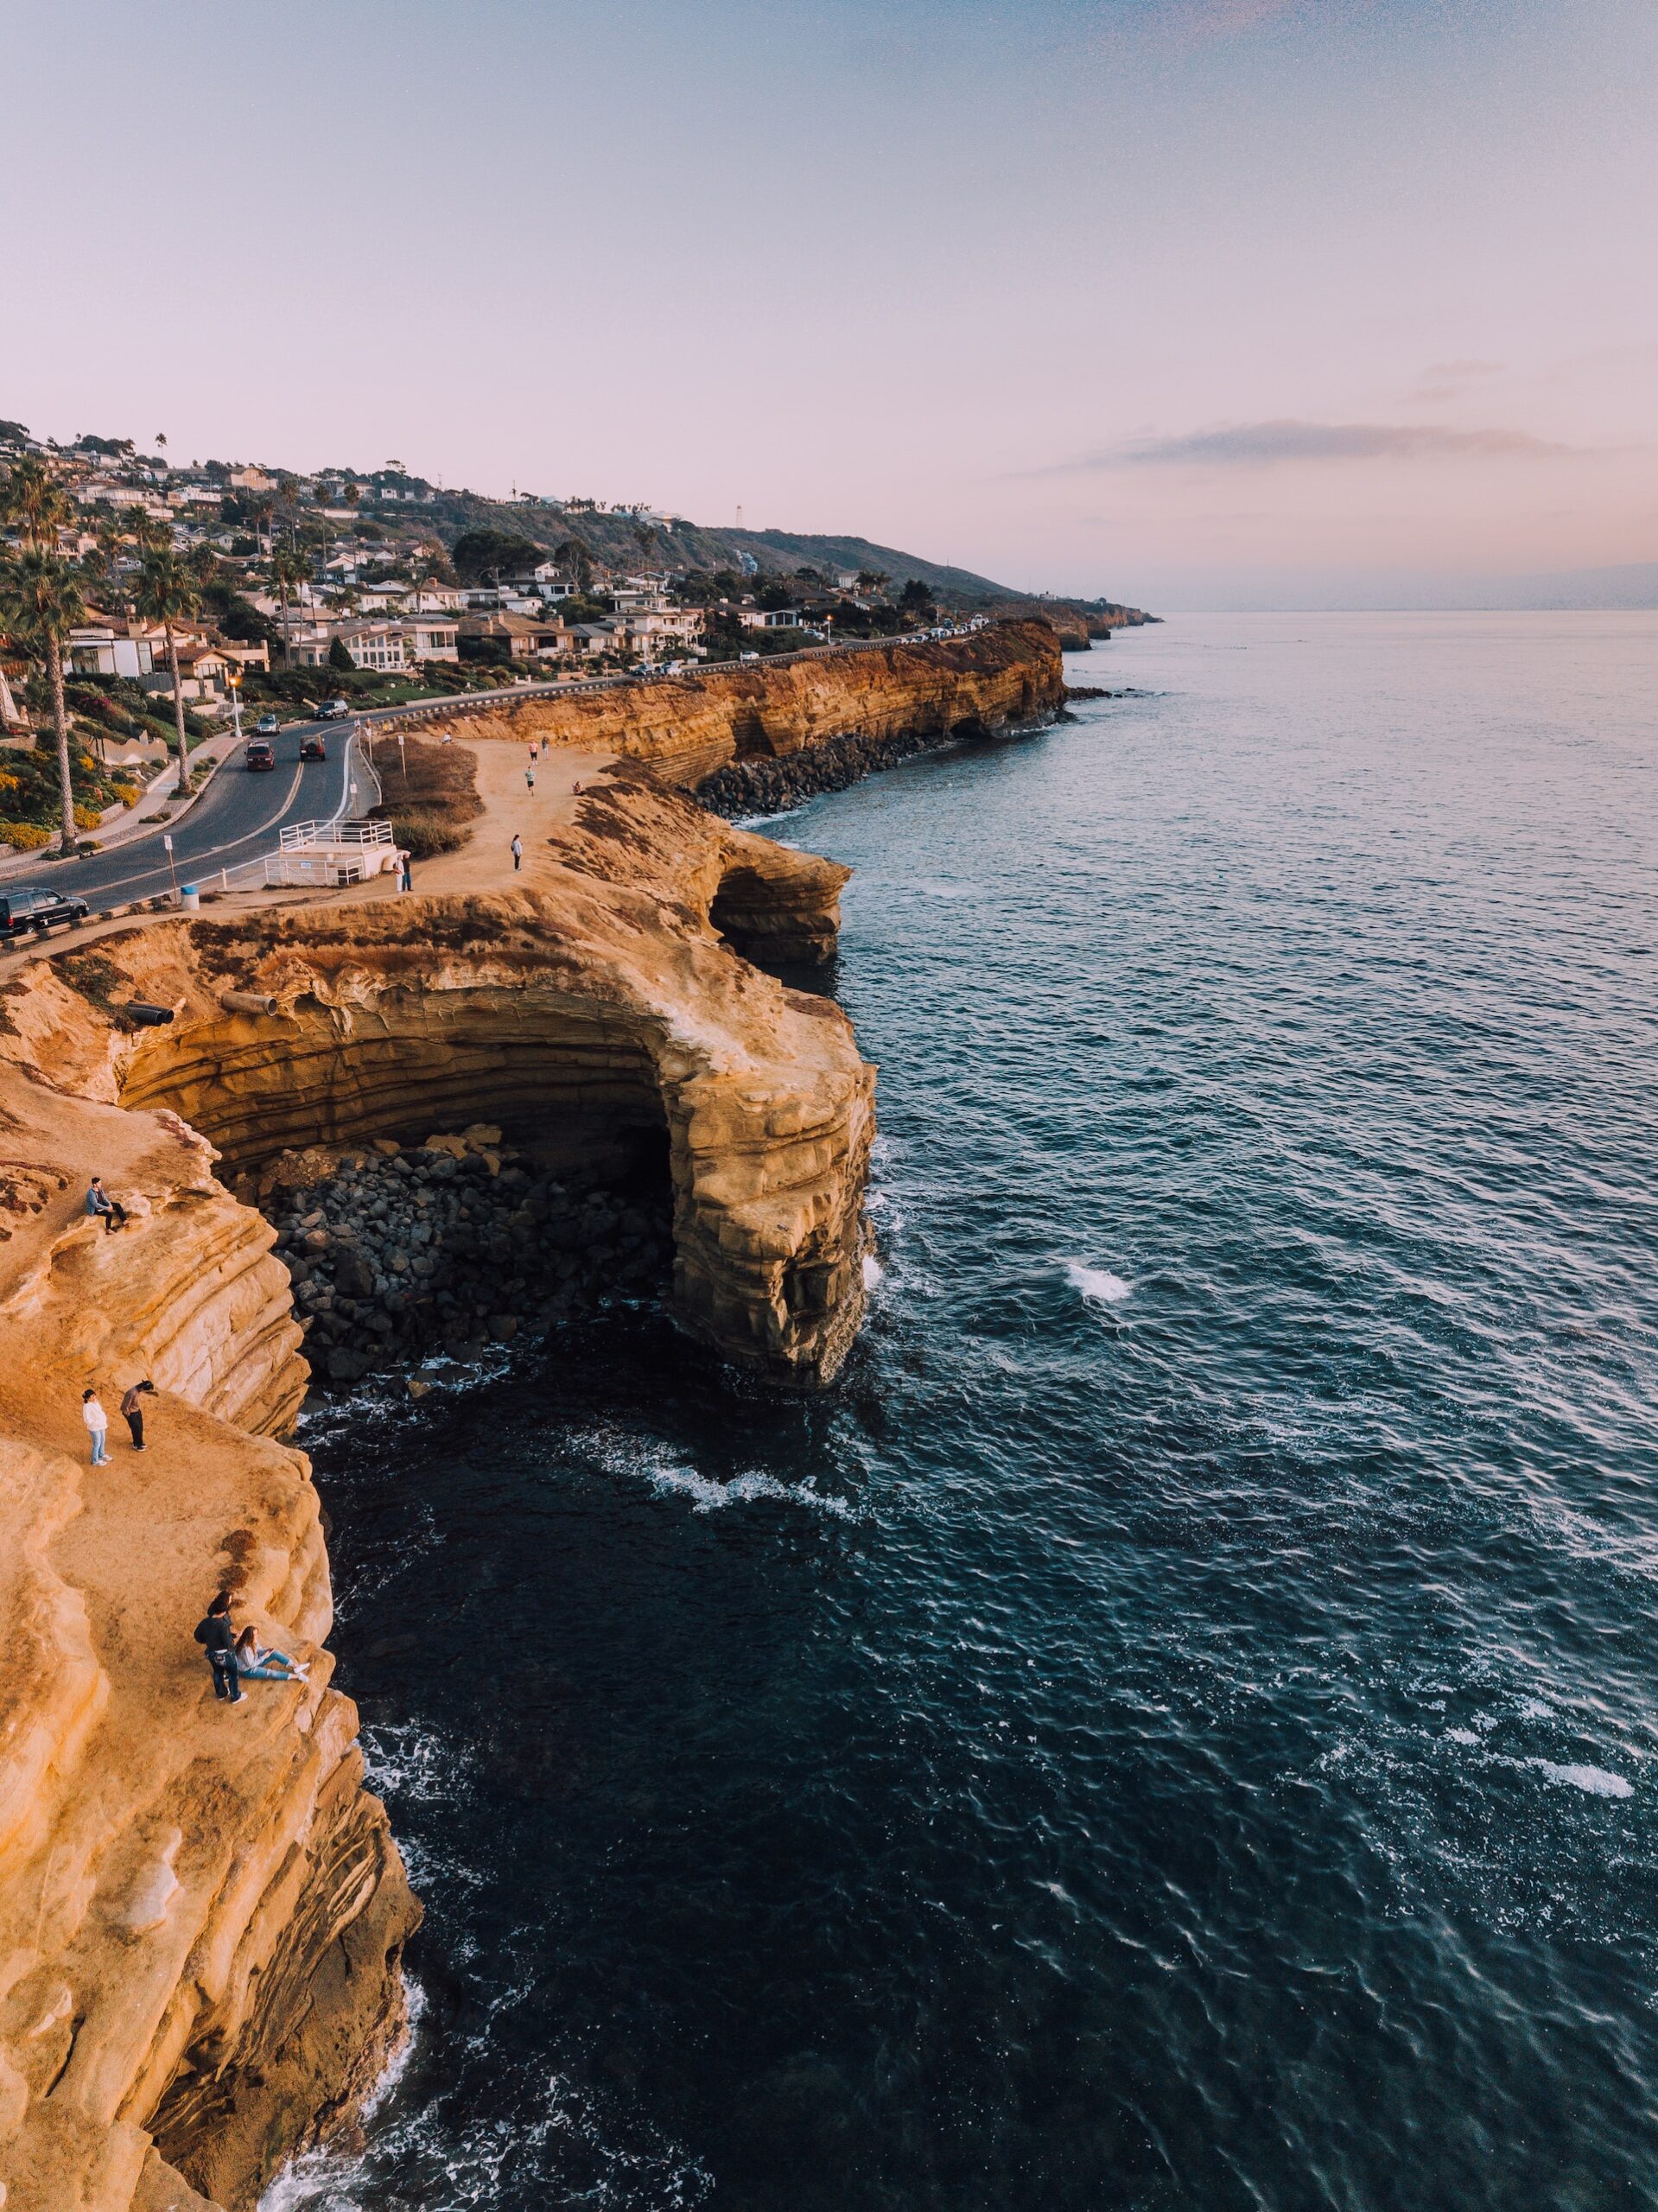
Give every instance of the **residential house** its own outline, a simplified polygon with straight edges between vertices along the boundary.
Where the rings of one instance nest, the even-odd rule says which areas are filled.
[[[618,622],[629,646],[648,662],[676,658],[689,651],[705,626],[705,612],[699,608],[664,607],[622,615]]]
[[[194,636],[176,640],[180,695],[187,701],[212,702],[219,699],[234,662],[217,643]],[[141,680],[145,690],[170,696],[174,688],[172,670],[164,653],[156,653],[151,672]]]
[[[458,638],[477,645],[504,647],[510,658],[521,658],[553,654],[565,649],[563,642],[569,626],[556,620],[536,620],[517,611],[493,609],[474,612],[460,618],[456,626]]]
[[[345,646],[356,667],[384,673],[402,671],[410,664],[401,624],[397,621],[370,619],[319,624],[317,628],[328,633],[315,660],[306,664],[327,665],[331,645],[337,638]]]
[[[743,627],[758,630],[804,627],[805,618],[799,608],[769,609],[743,608],[738,611],[740,622]]]
[[[93,623],[70,630],[63,673],[67,675],[123,677],[137,680],[149,676],[155,663],[150,636],[142,626],[130,623],[119,626]]]
[[[257,466],[248,466],[230,471],[228,483],[237,489],[258,493],[275,491],[278,480]]]
[[[425,613],[405,618],[399,626],[403,634],[406,656],[414,662],[436,661],[458,662],[458,619],[436,619]]]

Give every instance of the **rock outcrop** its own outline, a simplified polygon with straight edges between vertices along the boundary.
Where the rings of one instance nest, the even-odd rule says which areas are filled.
[[[606,747],[621,757],[647,763],[664,779],[691,786],[734,760],[781,758],[853,733],[877,741],[917,731],[940,736],[1049,717],[1064,703],[1064,676],[1058,635],[1047,620],[1033,617],[998,622],[978,632],[951,639],[819,654],[582,696],[526,699],[456,718],[455,728],[467,737],[543,738],[555,745]]]
[[[1063,696],[1057,647],[1045,625],[1013,623],[959,645],[907,647],[504,711],[502,731],[598,743],[657,766],[624,766],[582,797],[540,853],[533,887],[156,919],[21,968],[0,988],[0,2205],[20,2212],[246,2212],[281,2159],[352,2112],[405,2030],[400,1950],[419,1916],[380,1805],[365,1788],[353,1706],[330,1687],[331,1596],[317,1497],[289,1433],[309,1379],[295,1283],[313,1329],[340,1294],[400,1326],[389,1241],[365,1239],[357,1268],[306,1269],[305,1236],[360,1230],[382,1198],[366,1161],[393,1141],[422,1147],[429,1185],[448,1185],[432,1135],[486,1122],[525,1156],[513,1207],[482,1210],[485,1254],[522,1226],[606,1233],[620,1263],[648,1265],[654,1227],[570,1198],[582,1175],[656,1172],[671,1204],[672,1313],[715,1354],[787,1386],[832,1378],[858,1326],[873,1077],[837,1007],[772,975],[831,956],[844,868],[739,832],[674,789],[737,758],[778,758],[844,733],[987,728],[1054,712]],[[238,1707],[217,1703],[190,1630],[215,1588],[233,1592],[242,1619],[310,1667],[302,1684],[251,1684]],[[271,1224],[227,1186],[256,1193],[282,1155],[322,1146],[334,1182],[319,1224],[288,1208],[280,1260]],[[143,1454],[129,1447],[115,1403],[138,1376],[155,1380]],[[111,1413],[110,1463],[90,1468],[80,1396],[92,1387]],[[94,1170],[130,1210],[111,1236],[81,1206]],[[482,1288],[471,1233],[454,1241],[460,1290]],[[461,1224],[460,1199],[436,1205],[435,1242]],[[127,1010],[137,1000],[174,1016],[148,1027]]]
[[[365,1790],[353,1707],[328,1687],[331,1599],[316,1497],[303,1457],[266,1433],[289,1421],[306,1383],[283,1270],[270,1255],[271,1230],[217,1185],[209,1147],[168,1112],[138,1114],[16,1077],[6,1084],[0,1260],[0,2172],[7,2212],[124,2212],[215,2202],[244,2212],[279,2158],[362,2095],[403,2031],[400,1946],[418,1916],[380,1805]],[[269,1639],[312,1666],[303,1686],[252,1685],[241,1707],[217,1705],[190,1629],[220,1586]],[[111,1236],[79,1205],[92,1159],[119,1188],[131,1219]],[[146,1373],[156,1381],[145,1453],[132,1452],[115,1408],[123,1387]],[[112,1416],[110,1464],[91,1469],[79,1400],[92,1386]]]

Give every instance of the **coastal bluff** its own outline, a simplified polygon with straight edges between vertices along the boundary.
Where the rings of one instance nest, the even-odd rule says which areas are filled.
[[[678,679],[666,677],[606,691],[531,697],[455,717],[456,734],[596,748],[646,765],[663,780],[690,787],[734,763],[780,760],[849,735],[878,742],[924,732],[941,741],[1051,718],[1064,704],[1064,682],[1059,637],[1045,619],[1003,620],[960,637],[791,655]]]
[[[315,1350],[270,1220],[242,1198],[285,1156],[405,1144],[486,1122],[549,1173],[585,1162],[659,1176],[671,1245],[668,1312],[709,1355],[784,1389],[820,1389],[841,1368],[863,1316],[864,1191],[874,1125],[874,1077],[842,1012],[797,981],[834,955],[845,868],[734,828],[682,788],[732,759],[775,757],[857,729],[861,704],[881,728],[992,727],[1051,712],[1060,699],[1058,647],[1045,625],[1005,624],[964,641],[730,672],[702,686],[673,683],[505,708],[454,730],[466,742],[535,734],[612,760],[537,844],[536,871],[492,887],[148,917],[8,969],[0,992],[0,2203],[6,2212],[248,2212],[283,2158],[349,2122],[407,2031],[401,1953],[420,1916],[383,1808],[367,1784],[354,1705],[331,1686],[333,1603],[321,1504],[293,1433]],[[233,1592],[241,1619],[311,1668],[302,1687],[252,1683],[238,1707],[218,1705],[191,1630],[216,1587]],[[115,1403],[144,1375],[156,1382],[144,1453],[130,1450]],[[90,1467],[79,1397],[93,1386],[111,1414],[109,1464]],[[110,1236],[81,1204],[97,1171],[130,1213]]]

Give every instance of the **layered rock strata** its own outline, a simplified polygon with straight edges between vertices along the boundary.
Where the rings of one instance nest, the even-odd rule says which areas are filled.
[[[400,1949],[418,1916],[381,1808],[365,1789],[353,1707],[329,1686],[331,1599],[318,1504],[304,1456],[284,1443],[308,1380],[289,1268],[272,1255],[273,1228],[226,1186],[308,1146],[359,1155],[486,1120],[547,1179],[666,1158],[672,1205],[672,1313],[715,1352],[785,1383],[821,1384],[841,1363],[861,1313],[862,1192],[873,1126],[873,1077],[836,1007],[765,971],[822,962],[833,951],[843,868],[740,833],[638,768],[588,793],[550,841],[533,889],[160,920],[21,969],[0,989],[0,2202],[14,2212],[246,2212],[279,2161],[353,2109],[404,2030]],[[1058,656],[1045,625],[1007,624],[969,643],[817,661],[537,710],[688,782],[734,758],[781,758],[859,728],[878,737],[1036,718],[1059,704]],[[217,1705],[190,1628],[218,1586],[264,1636],[310,1665],[304,1685],[251,1685],[240,1707]],[[113,1417],[110,1464],[90,1469],[79,1398],[94,1386],[108,1408],[142,1374],[156,1382],[142,1457]],[[130,1210],[128,1226],[109,1236],[80,1208],[93,1169]],[[132,1001],[171,1009],[166,1027],[140,1027]]]
[[[962,638],[816,655],[575,696],[525,699],[456,719],[454,728],[469,739],[495,736],[607,750],[652,766],[663,779],[692,786],[734,760],[779,759],[852,734],[879,741],[918,732],[940,738],[1049,717],[1064,703],[1064,677],[1059,639],[1044,619],[1004,620]]]
[[[0,1181],[0,2175],[7,2212],[165,2212],[214,2202],[235,2212],[251,2204],[275,2161],[363,2094],[403,2031],[400,1946],[418,1916],[381,1808],[364,1789],[353,1707],[329,1688],[331,1598],[316,1499],[304,1458],[266,1433],[290,1421],[306,1383],[283,1270],[270,1255],[271,1230],[218,1185],[207,1144],[168,1112],[137,1114],[16,1076],[3,1086],[6,1159]],[[309,1682],[218,1707],[190,1628],[220,1586],[268,1639],[312,1663]],[[91,1469],[79,1397],[92,1385],[112,1415],[124,1385],[146,1373],[157,1383],[142,1457],[113,1418],[110,1464]],[[90,1158],[100,1162],[131,1212],[127,1228],[109,1236],[79,1209]]]

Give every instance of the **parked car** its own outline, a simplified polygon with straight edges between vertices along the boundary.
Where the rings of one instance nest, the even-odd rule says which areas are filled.
[[[261,715],[254,724],[254,729],[257,734],[273,736],[279,733],[281,726],[278,715],[274,711]]]
[[[17,887],[0,893],[0,934],[12,938],[21,937],[26,931],[43,931],[53,925],[83,920],[90,912],[87,901],[36,887]]]
[[[334,698],[324,702],[319,709],[316,719],[323,721],[335,721],[347,718],[351,712],[350,703],[344,698]]]
[[[245,766],[250,771],[273,771],[276,765],[274,749],[268,741],[256,739],[249,741],[245,747]]]
[[[308,734],[302,741],[299,748],[299,757],[302,761],[316,760],[326,760],[327,756],[324,734],[320,730]]]

